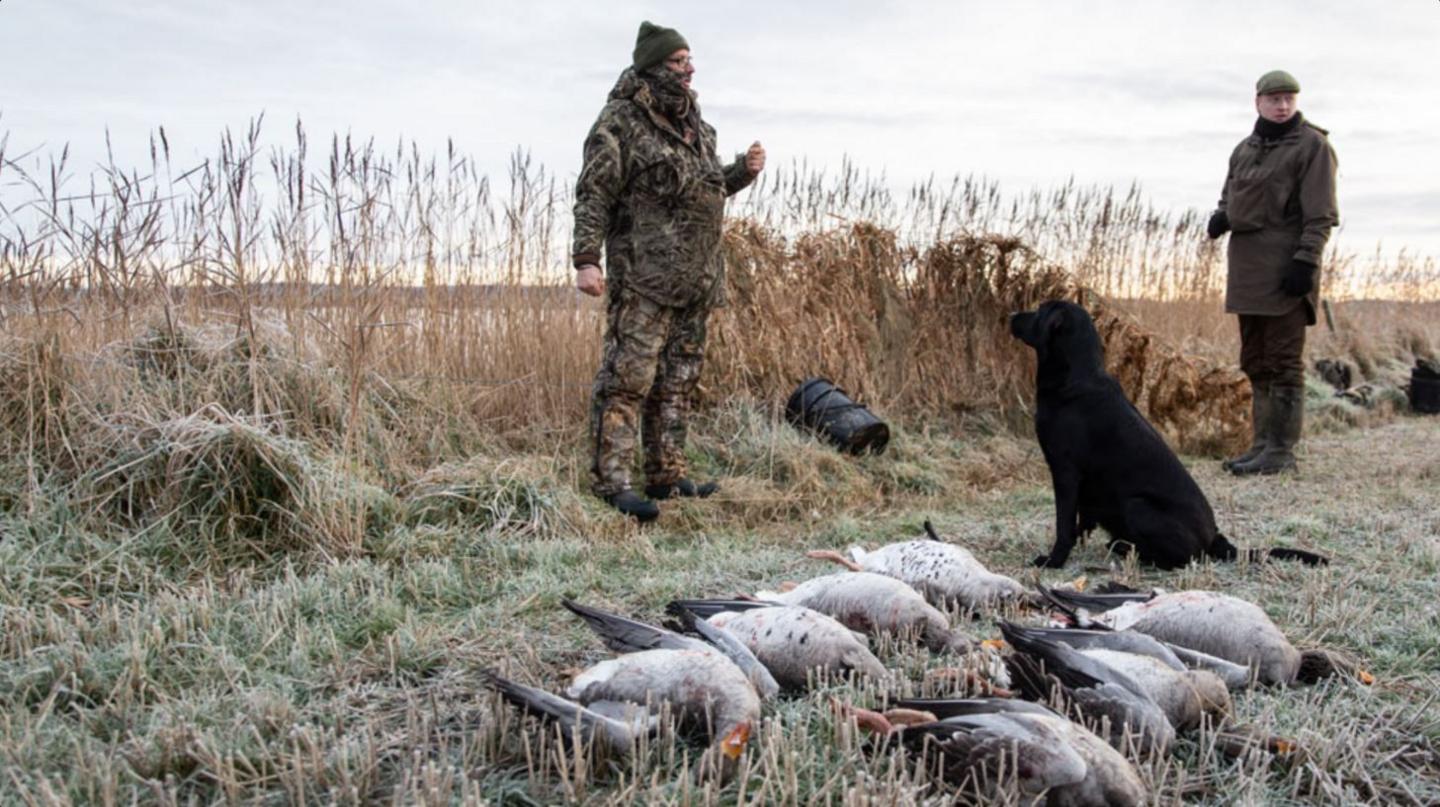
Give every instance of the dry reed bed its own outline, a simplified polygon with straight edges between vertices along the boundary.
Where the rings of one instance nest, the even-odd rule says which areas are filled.
[[[422,155],[413,145],[382,149],[371,142],[334,138],[320,156],[299,124],[289,145],[271,145],[258,119],[242,133],[224,133],[214,157],[195,166],[175,166],[164,129],[155,132],[148,167],[105,166],[78,178],[67,154],[0,152],[0,185],[7,197],[0,218],[0,311],[7,332],[51,344],[54,356],[90,357],[150,329],[164,352],[188,328],[223,330],[238,348],[283,341],[298,362],[320,356],[342,388],[344,412],[307,412],[308,400],[273,400],[261,374],[251,380],[250,402],[218,401],[231,413],[316,420],[324,430],[345,419],[344,441],[360,440],[360,389],[376,377],[421,401],[435,429],[418,442],[446,459],[466,453],[465,434],[480,430],[534,444],[535,435],[577,428],[598,351],[598,307],[565,288],[566,195],[551,175],[518,152],[502,190],[461,154]],[[1066,184],[1049,191],[1005,195],[994,183],[972,177],[920,183],[902,197],[847,163],[835,175],[793,167],[768,171],[736,210],[744,217],[728,234],[733,308],[717,315],[709,385],[712,400],[741,394],[774,402],[804,376],[821,369],[895,414],[930,418],[957,411],[1023,414],[1024,369],[1000,322],[1004,314],[1049,296],[1082,297],[1096,313],[1121,311],[1102,300],[1176,303],[1139,324],[1171,345],[1226,366],[1234,352],[1210,350],[1225,319],[1214,302],[1221,284],[1220,255],[1192,211],[1176,215],[1150,207],[1136,186],[1121,192]],[[1147,334],[1106,325],[1130,392],[1189,447],[1210,448],[1234,436],[1237,401],[1232,379],[1206,364],[1181,363],[1170,348],[1144,346]],[[1428,259],[1331,254],[1326,279],[1332,292],[1423,299],[1440,273]]]
[[[95,332],[66,315],[98,304],[78,296],[61,316],[43,317],[12,310],[8,318],[23,328],[0,344],[0,397],[9,416],[0,423],[0,448],[19,465],[7,488],[29,508],[46,495],[59,495],[79,520],[103,530],[141,530],[157,525],[201,539],[184,546],[185,565],[260,560],[266,564],[295,553],[333,557],[359,554],[393,527],[463,517],[488,529],[540,529],[552,535],[574,528],[585,388],[553,394],[563,419],[554,423],[504,393],[475,395],[469,385],[398,370],[431,365],[427,342],[384,338],[402,329],[361,330],[387,361],[368,367],[343,340],[291,330],[309,311],[286,307],[306,301],[283,296],[273,309],[251,306],[242,328],[219,325],[227,311],[188,301],[170,307],[125,313],[138,329],[125,340],[94,345]],[[1244,389],[1231,372],[1198,364],[1163,346],[1018,243],[993,238],[955,241],[922,251],[898,249],[893,234],[869,225],[804,237],[790,250],[778,237],[753,226],[736,226],[726,241],[733,265],[732,304],[717,315],[707,397],[722,410],[733,400],[758,402],[770,421],[744,424],[756,434],[776,431],[777,404],[800,377],[825,372],[894,417],[898,426],[961,422],[957,414],[1024,425],[1030,371],[1028,353],[1007,334],[1007,314],[1055,296],[1088,302],[1110,347],[1112,365],[1130,393],[1183,447],[1214,446],[1239,433]],[[545,306],[526,290],[481,301],[469,317],[503,332]],[[798,486],[785,479],[779,497],[737,484],[737,508],[771,516],[822,497],[825,485],[810,483],[811,496],[793,496]],[[840,496],[876,503],[906,486],[946,490],[954,481],[903,474],[858,495],[873,480],[856,478]],[[712,442],[710,454],[733,476],[752,475],[743,458]],[[842,459],[825,457],[816,466],[843,476]],[[560,383],[563,376],[531,378],[523,390]],[[508,460],[517,453],[557,456],[551,461]],[[371,316],[381,316],[388,296],[379,290]],[[547,353],[537,338],[523,350]]]
[[[269,146],[258,120],[240,134],[224,133],[214,158],[194,166],[175,166],[164,129],[153,136],[151,164],[138,169],[103,164],[80,192],[68,154],[0,153],[0,185],[7,194],[0,220],[0,313],[6,332],[35,344],[29,368],[48,362],[52,379],[4,377],[26,385],[25,427],[30,441],[57,440],[59,378],[120,357],[169,380],[199,354],[187,342],[203,329],[240,352],[278,350],[292,366],[239,356],[221,390],[181,389],[166,402],[162,419],[187,417],[210,403],[231,414],[263,419],[281,434],[319,441],[361,467],[394,462],[392,477],[408,476],[476,452],[477,435],[500,436],[509,448],[549,447],[578,433],[598,351],[599,307],[567,289],[564,259],[566,197],[550,174],[517,153],[503,194],[466,157],[336,138],[317,160],[302,126],[289,146]],[[1102,318],[1113,367],[1141,406],[1186,448],[1210,450],[1235,439],[1244,402],[1225,351],[1217,355],[1193,338],[1218,332],[1219,251],[1201,236],[1197,216],[1153,210],[1134,186],[1123,193],[1068,185],[1011,196],[981,178],[923,182],[898,198],[882,183],[846,164],[837,175],[795,168],[770,171],[745,199],[727,237],[733,306],[716,314],[707,389],[711,401],[743,396],[772,406],[805,376],[824,371],[897,419],[930,420],[975,412],[1023,423],[1027,360],[1004,332],[1003,316],[1053,295],[1080,299]],[[1326,280],[1335,291],[1423,294],[1440,275],[1432,261],[1376,254],[1368,262],[1332,254]],[[1177,304],[1138,324],[1105,300],[1162,301]],[[404,441],[385,441],[386,420],[403,419]],[[1433,331],[1421,327],[1418,341],[1433,343]]]
[[[961,238],[920,248],[898,246],[896,234],[870,225],[856,225],[837,232],[802,237],[788,251],[775,235],[740,224],[727,242],[732,270],[732,311],[722,312],[714,329],[717,344],[710,385],[729,391],[743,389],[762,400],[814,373],[827,375],[888,410],[908,414],[996,414],[1012,423],[1022,422],[1032,396],[1033,362],[1027,349],[1008,334],[1008,315],[1051,299],[1070,299],[1091,310],[1106,346],[1108,364],[1130,396],[1161,429],[1187,450],[1214,450],[1236,441],[1243,430],[1249,388],[1235,370],[1186,356],[1145,331],[1131,317],[1020,242],[1000,237]]]

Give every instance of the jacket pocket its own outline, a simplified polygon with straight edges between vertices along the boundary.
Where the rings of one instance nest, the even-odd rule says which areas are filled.
[[[1232,231],[1238,233],[1252,232],[1265,228],[1270,222],[1269,209],[1271,205],[1269,187],[1269,178],[1267,174],[1255,172],[1232,179],[1228,194],[1227,215]]]
[[[1295,211],[1290,211],[1295,183],[1292,170],[1275,155],[1266,166],[1253,167],[1231,180],[1227,214],[1233,231],[1240,233],[1284,226]]]
[[[683,238],[676,210],[672,205],[636,198],[633,203],[634,228],[631,235],[633,261],[629,271],[629,284],[643,295],[663,305],[683,305],[693,291],[686,287],[684,273],[686,244]]]

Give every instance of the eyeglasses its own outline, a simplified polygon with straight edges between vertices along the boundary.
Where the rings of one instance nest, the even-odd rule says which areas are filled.
[[[688,57],[673,58],[665,60],[666,64],[679,68],[687,67],[692,65],[692,58]]]

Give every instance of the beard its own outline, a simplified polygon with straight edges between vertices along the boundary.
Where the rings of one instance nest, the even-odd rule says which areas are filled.
[[[685,75],[669,69],[662,64],[644,71],[642,76],[664,113],[678,121],[687,121],[695,107],[696,94],[684,86]]]

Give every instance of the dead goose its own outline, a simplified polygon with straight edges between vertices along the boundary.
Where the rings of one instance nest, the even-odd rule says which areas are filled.
[[[1109,735],[1112,745],[1123,750],[1129,735],[1137,739],[1139,749],[1146,753],[1163,753],[1174,741],[1175,729],[1164,711],[1143,686],[1124,671],[1067,645],[1030,635],[1021,627],[1003,622],[999,625],[1002,635],[1015,651],[1008,659],[1011,677],[1020,693],[1030,700],[1046,701],[1051,697],[1052,683],[1058,684],[1063,693],[1092,727],[1108,719]]]
[[[657,710],[666,706],[684,729],[709,733],[712,743],[700,760],[699,772],[727,780],[734,771],[761,713],[761,701],[749,680],[732,661],[712,650],[655,649],[625,655],[593,665],[576,676],[562,697],[511,681],[490,672],[486,683],[509,702],[565,729],[619,757],[629,756],[635,739],[657,728]]]
[[[1238,598],[1216,592],[1195,590],[1167,593],[1102,594],[1098,595],[1042,589],[1042,593],[1084,628],[1094,624],[1117,630],[1132,630],[1149,635],[1166,642],[1250,667],[1263,684],[1288,684],[1294,680],[1301,664],[1301,654],[1258,606]]]
[[[1019,582],[989,570],[967,549],[941,540],[930,521],[925,521],[924,526],[929,538],[891,543],[869,552],[857,545],[849,549],[850,558],[829,550],[819,550],[806,553],[811,558],[833,561],[853,571],[863,571],[894,577],[915,588],[933,605],[944,608],[957,604],[965,609],[976,610],[992,607],[1000,602],[1024,597],[1027,591]]]
[[[1354,659],[1334,650],[1313,648],[1300,651],[1300,664],[1293,683],[1314,684],[1325,678],[1345,674],[1365,685],[1374,684],[1375,678]],[[1208,671],[1224,682],[1228,689],[1241,689],[1250,687],[1253,675],[1251,667],[1246,664],[1234,662],[1167,642],[1161,643],[1191,669]]]
[[[722,628],[710,624],[694,626],[702,638],[695,638],[589,606],[585,606],[568,599],[562,599],[562,605],[581,618],[604,642],[609,649],[623,653],[657,649],[674,649],[719,652],[742,670],[764,701],[772,699],[779,694],[779,685],[768,669],[742,641]]]
[[[967,652],[975,645],[970,638],[950,628],[947,617],[906,583],[888,576],[866,572],[846,572],[811,579],[782,592],[759,592],[756,599],[810,608],[829,615],[848,627],[872,635],[883,633],[914,633],[933,651]]]
[[[883,714],[853,709],[858,725],[884,733],[911,750],[940,755],[943,776],[954,785],[994,776],[999,771],[1013,771],[1019,790],[1028,797],[1044,796],[1045,804],[1057,807],[1126,807],[1146,803],[1146,791],[1133,765],[1097,735],[1038,704],[1003,699],[917,700],[901,700],[894,703],[909,717],[922,713],[937,719],[919,722],[907,718],[904,725],[894,725],[890,717],[896,710]]]
[[[875,680],[888,678],[887,670],[869,649],[866,639],[826,614],[805,607],[731,602],[731,609],[712,610],[716,601],[677,600],[666,609],[674,615],[710,613],[704,621],[733,635],[752,652],[785,689],[806,690],[814,672],[842,676],[852,670]]]
[[[1131,631],[1099,631],[1052,629],[1011,626],[1012,631],[1031,637],[1065,644],[1085,655],[1118,670],[1141,687],[1159,707],[1176,731],[1186,731],[1199,726],[1204,714],[1223,716],[1230,712],[1231,702],[1225,682],[1208,670],[1190,670],[1165,646],[1151,637]]]

